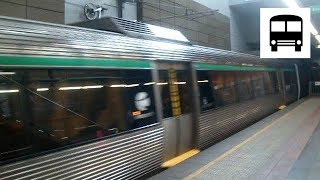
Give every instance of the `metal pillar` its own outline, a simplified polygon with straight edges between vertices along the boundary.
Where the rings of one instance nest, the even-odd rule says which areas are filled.
[[[193,131],[194,137],[193,142],[194,140],[194,147],[197,148],[199,147],[199,119],[201,111],[200,104],[200,96],[198,82],[197,74],[196,69],[193,63],[191,63],[189,67],[190,67],[191,76],[190,80],[191,82],[191,86],[192,102],[191,100],[192,106],[192,117],[194,130]]]
[[[157,66],[155,62],[153,62],[152,65],[152,80],[155,84],[153,86],[155,101],[155,106],[157,117],[158,122],[162,123],[163,118],[162,105],[162,101],[159,86],[156,85],[157,82],[159,82],[159,72]]]
[[[297,83],[298,88],[297,99],[298,101],[300,98],[301,88],[300,83],[300,79],[298,65],[296,64],[294,64],[296,73]]]

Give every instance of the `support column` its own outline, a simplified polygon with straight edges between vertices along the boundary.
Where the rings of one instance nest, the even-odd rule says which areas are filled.
[[[297,90],[298,88],[297,96],[297,100],[301,99],[300,98],[301,89],[300,80],[299,72],[298,65],[296,64],[294,64],[296,73],[297,83]]]
[[[162,105],[162,101],[159,86],[156,85],[157,82],[159,82],[159,72],[156,63],[153,62],[152,65],[152,80],[154,83],[153,87],[155,100],[155,108],[157,116],[157,118],[158,122],[162,123],[163,118]]]
[[[201,111],[200,104],[200,96],[198,82],[197,73],[194,64],[190,63],[189,68],[190,66],[191,77],[190,79],[191,83],[192,105],[192,116],[194,131],[193,129],[194,139],[194,144],[195,148],[198,148],[199,140],[199,120]]]

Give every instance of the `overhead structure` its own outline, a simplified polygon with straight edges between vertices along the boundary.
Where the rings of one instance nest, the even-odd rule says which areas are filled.
[[[163,40],[172,41],[180,43],[190,43],[189,41],[180,31],[159,26],[157,26],[136,21],[119,18],[111,17],[105,17],[103,18],[74,24],[72,25],[83,27],[100,30],[107,31],[116,32],[124,34],[130,37],[140,38],[154,40]]]
[[[93,4],[94,3],[89,3],[84,6],[84,13],[87,19],[90,20],[100,19],[101,17],[102,12],[108,9],[103,7],[102,6]]]

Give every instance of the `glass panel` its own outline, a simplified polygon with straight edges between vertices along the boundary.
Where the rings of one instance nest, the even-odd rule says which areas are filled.
[[[213,85],[215,101],[215,106],[218,107],[222,106],[236,102],[236,89],[235,84],[236,86],[235,76],[234,72],[221,72],[217,71],[215,72],[210,72],[211,81]]]
[[[240,101],[247,100],[253,97],[253,90],[251,82],[251,76],[250,72],[237,72],[238,84],[238,91],[239,99]]]
[[[219,106],[221,105],[225,105],[233,103],[236,101],[236,93],[235,84],[236,84],[234,72],[214,72],[212,78],[213,83],[214,85],[215,93],[217,101],[217,105]]]
[[[285,26],[285,21],[275,21],[271,22],[271,31],[274,32],[284,32],[286,31]]]
[[[2,142],[6,142],[1,147],[1,160],[5,160],[24,155],[52,149],[72,144],[100,138],[153,124],[156,123],[156,119],[153,95],[153,83],[151,81],[151,74],[149,70],[35,70],[20,70],[9,76],[0,75],[1,79],[1,86],[0,94],[2,114],[0,125]]]
[[[297,85],[296,72],[294,71],[285,71],[284,73],[285,85],[285,89],[288,94],[295,95],[297,92]]]
[[[301,26],[302,28],[301,23],[302,22],[297,21],[287,21],[287,31],[290,32],[301,32]]]
[[[275,94],[279,92],[278,81],[277,82],[277,77],[275,72],[265,72],[264,77],[265,88],[266,94]]]
[[[175,78],[172,79],[173,83],[172,87],[170,89],[170,84],[169,79],[170,75],[168,70],[160,70],[159,72],[159,76],[160,82],[157,83],[160,89],[162,99],[163,107],[163,116],[164,118],[173,117],[174,115],[173,111],[174,111],[173,105],[178,104],[179,104],[179,107],[175,107],[175,109],[178,109],[180,113],[177,114],[183,114],[190,113],[191,111],[191,106],[190,102],[191,100],[189,94],[190,83],[188,80],[188,72],[184,70],[173,70],[173,71],[175,75],[171,76],[176,76],[176,80]],[[178,93],[173,92],[177,87]]]
[[[182,114],[186,114],[191,112],[191,107],[190,100],[191,102],[191,97],[189,93],[191,86],[190,82],[188,80],[188,72],[183,70],[179,70],[178,72],[177,70],[177,78],[180,100]]]
[[[255,97],[259,97],[264,96],[266,92],[265,93],[264,82],[264,72],[252,72],[252,80],[254,95]]]
[[[157,84],[158,88],[159,87],[162,99],[163,117],[164,118],[172,117],[172,111],[170,95],[169,84],[169,78],[168,71],[164,70],[160,70],[162,71],[159,71],[159,80],[160,80]]]
[[[263,95],[280,92],[279,91],[275,72],[243,72],[213,71],[197,71],[198,80],[198,84],[200,95],[200,103],[202,111],[214,108],[223,106],[241,101],[247,100],[256,97],[265,96]]]
[[[212,84],[207,71],[198,71],[197,74],[198,80],[198,84],[200,96],[200,100],[201,110],[203,111],[214,108],[214,101]]]
[[[12,158],[16,156],[20,156],[24,153],[29,153],[32,149],[32,121],[23,115],[28,112],[21,107],[25,106],[29,106],[27,101],[20,101],[27,98],[23,96],[23,90],[17,85],[13,82],[10,81],[6,78],[14,79],[18,81],[22,81],[22,79],[18,77],[17,72],[12,71],[13,74],[9,75],[1,75],[0,78],[0,110],[1,114],[0,119],[0,139],[1,143],[0,150],[0,161]]]

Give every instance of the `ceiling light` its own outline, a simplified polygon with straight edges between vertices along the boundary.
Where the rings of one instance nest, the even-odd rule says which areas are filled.
[[[68,87],[62,87],[58,89],[60,90],[73,90],[88,89],[92,89],[101,88],[104,86],[100,85],[96,85],[92,86],[82,86]]]
[[[136,87],[140,85],[138,84],[132,84],[124,86],[129,88],[132,87]]]
[[[15,90],[0,90],[0,93],[12,93],[19,92],[19,90],[17,89],[13,89]]]
[[[76,87],[62,87],[58,89],[60,90],[77,90],[83,88],[80,86]]]
[[[150,82],[148,83],[143,84],[145,85],[145,86],[157,84],[154,82]]]
[[[168,85],[168,83],[166,82],[164,83],[158,83],[155,85]]]
[[[92,86],[83,86],[82,89],[90,89],[103,88],[103,86],[101,85],[94,85]]]
[[[38,93],[39,92],[44,91],[48,91],[50,89],[48,88],[37,88]]]
[[[0,75],[13,75],[17,73],[14,72],[0,72]]]
[[[114,84],[116,85],[112,85],[109,87],[115,88],[122,87],[126,87],[126,85],[124,84]]]
[[[201,80],[196,82],[200,83],[208,83],[210,81],[206,80]]]
[[[174,82],[175,85],[182,85],[186,84],[186,82]]]

